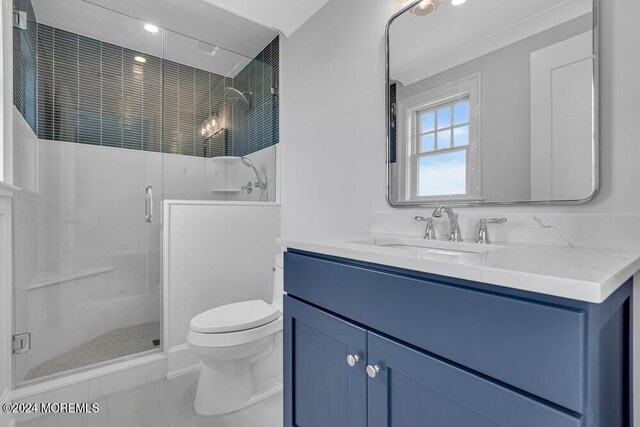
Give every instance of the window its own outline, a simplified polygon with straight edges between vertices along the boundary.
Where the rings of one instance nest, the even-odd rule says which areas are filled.
[[[417,164],[415,168],[417,173],[416,188],[417,197],[425,197],[459,195],[468,195],[467,165],[469,142],[469,98],[467,97],[432,108],[416,112],[416,120],[418,128],[416,146],[416,160]]]
[[[480,74],[408,97],[399,102],[399,122],[405,126],[403,136],[406,142],[402,148],[398,146],[406,160],[400,172],[405,175],[404,193],[407,199],[422,202],[429,200],[435,201],[481,199],[480,170],[480,131],[479,98]]]

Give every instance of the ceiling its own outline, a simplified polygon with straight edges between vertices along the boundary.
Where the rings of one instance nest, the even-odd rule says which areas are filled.
[[[592,8],[592,0],[468,0],[463,6],[452,6],[450,1],[444,0],[433,16],[417,18],[408,11],[392,23],[390,33],[390,42],[391,78],[401,82],[405,86],[483,55],[590,12]]]
[[[310,18],[328,2],[328,0],[201,0],[203,1],[270,28],[276,29],[288,37]]]
[[[279,34],[274,30],[240,17],[200,0],[32,0],[37,19],[41,23],[150,54],[223,75],[234,76],[255,56]],[[169,30],[153,34],[144,30],[143,23],[150,23]],[[215,56],[210,54],[216,46]]]

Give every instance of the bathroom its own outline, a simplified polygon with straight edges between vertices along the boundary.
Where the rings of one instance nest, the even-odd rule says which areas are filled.
[[[640,378],[632,368],[638,358],[635,281],[640,279],[640,198],[636,196],[636,119],[640,114],[638,1],[380,0],[138,0],[9,0],[2,2],[2,84],[0,166],[0,426],[429,426],[633,426],[640,410]],[[46,404],[77,404],[53,414]]]

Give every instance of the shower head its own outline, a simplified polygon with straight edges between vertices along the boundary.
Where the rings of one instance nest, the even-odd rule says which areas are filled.
[[[232,87],[225,88],[224,94],[225,100],[231,103],[234,107],[238,107],[244,110],[248,110],[250,107],[250,103],[248,98],[249,94],[246,94]]]
[[[263,178],[261,174],[250,159],[246,157],[241,157],[240,159],[243,164],[244,165],[252,169],[253,170],[260,185],[266,187],[266,182]]]
[[[253,168],[255,167],[253,163],[249,158],[245,157],[241,157],[241,159],[240,159],[243,164],[248,167]]]

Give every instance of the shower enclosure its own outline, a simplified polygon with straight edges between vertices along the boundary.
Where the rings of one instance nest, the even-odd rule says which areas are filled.
[[[15,184],[21,188],[15,199],[14,352],[14,383],[17,387],[144,355],[162,351],[162,309],[161,245],[162,199],[189,199],[274,201],[278,131],[278,37],[268,29],[252,28],[252,51],[239,54],[216,45],[214,40],[199,41],[82,0],[14,0],[14,8],[27,13],[27,29],[14,28],[14,120]]]

